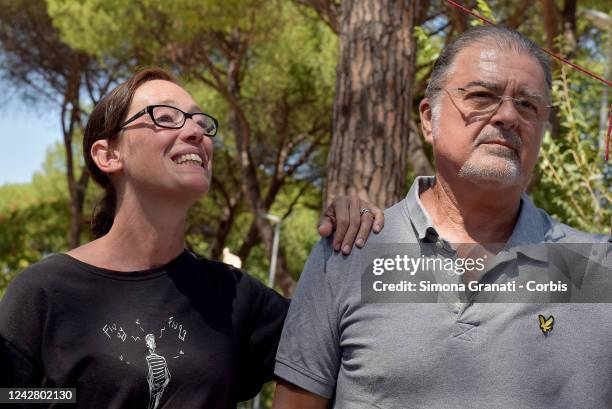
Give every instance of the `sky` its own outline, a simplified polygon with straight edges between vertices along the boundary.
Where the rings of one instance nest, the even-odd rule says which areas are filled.
[[[20,100],[18,96],[13,95],[4,99],[0,105],[0,186],[15,183],[28,183],[35,172],[41,170],[47,147],[52,144],[62,140],[59,116],[59,109],[47,104],[36,106],[27,105]]]

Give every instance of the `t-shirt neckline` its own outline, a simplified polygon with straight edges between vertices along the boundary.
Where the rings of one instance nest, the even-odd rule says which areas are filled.
[[[84,271],[105,277],[119,280],[132,281],[156,278],[164,275],[168,273],[169,268],[187,258],[190,253],[185,249],[178,256],[161,266],[144,270],[130,271],[120,271],[107,269],[89,264],[73,257],[65,253],[57,253],[56,256],[60,257],[66,261]]]

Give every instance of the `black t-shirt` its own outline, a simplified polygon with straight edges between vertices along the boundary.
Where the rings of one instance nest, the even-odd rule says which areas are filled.
[[[64,254],[52,255],[25,270],[12,282],[0,304],[0,387],[77,387],[77,404],[65,404],[72,408],[174,408],[234,408],[237,402],[253,397],[265,382],[272,378],[275,353],[289,302],[259,281],[224,263],[197,258],[186,251],[162,268],[129,273],[106,270],[86,264]]]

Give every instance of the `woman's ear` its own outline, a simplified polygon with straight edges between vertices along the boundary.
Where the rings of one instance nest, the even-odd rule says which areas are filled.
[[[432,107],[428,98],[424,98],[419,105],[419,112],[421,123],[421,129],[423,133],[424,138],[429,144],[433,144],[433,132],[432,134],[433,118]]]
[[[90,153],[93,160],[101,171],[108,174],[114,173],[122,169],[122,162],[120,152],[114,144],[105,139],[101,139],[94,142],[91,148]]]

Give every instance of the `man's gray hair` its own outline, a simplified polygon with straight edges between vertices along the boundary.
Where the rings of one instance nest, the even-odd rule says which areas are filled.
[[[438,95],[448,79],[454,61],[458,53],[462,50],[472,45],[480,43],[492,42],[501,49],[515,51],[528,54],[534,57],[540,65],[544,73],[547,85],[546,91],[549,97],[552,86],[552,77],[550,61],[547,55],[532,41],[514,29],[503,26],[494,25],[492,26],[478,26],[470,28],[465,31],[456,38],[442,51],[435,64],[427,87],[425,92],[425,96],[430,99],[433,105],[436,105]]]

